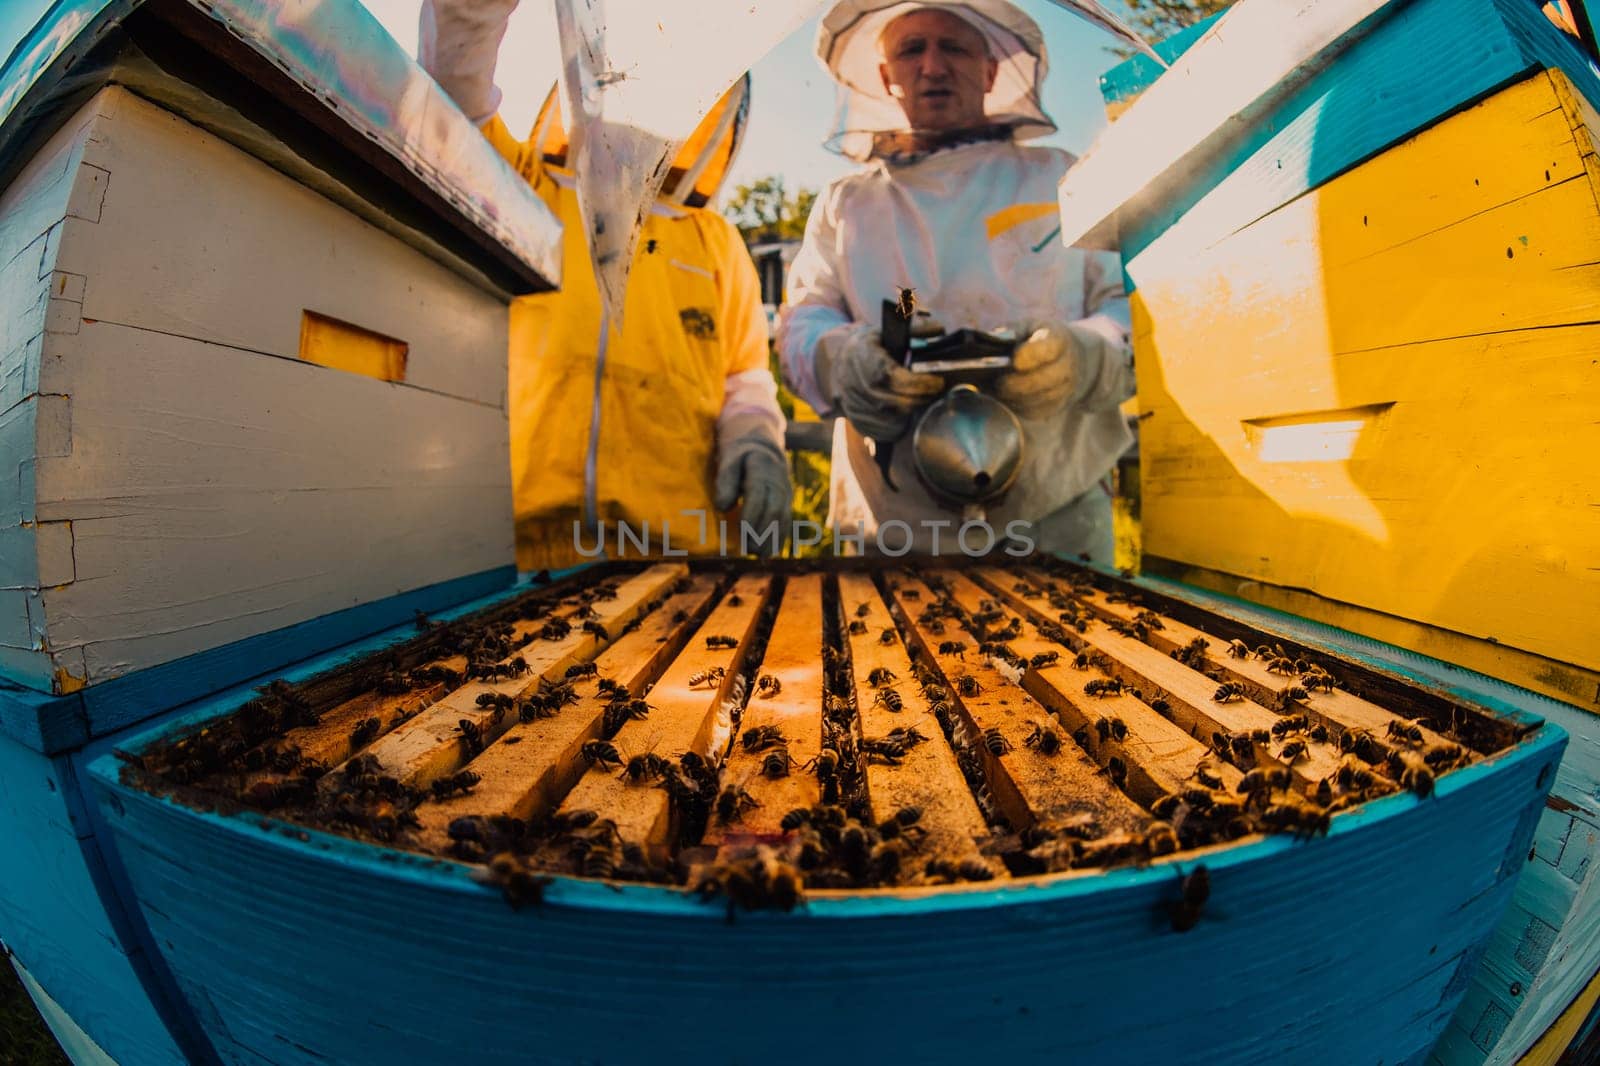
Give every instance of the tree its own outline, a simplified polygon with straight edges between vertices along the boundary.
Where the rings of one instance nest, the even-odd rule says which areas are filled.
[[[793,239],[799,240],[803,235],[806,221],[817,195],[816,189],[802,188],[792,196],[788,194],[782,176],[772,175],[736,187],[724,208],[724,215],[736,225],[747,242]]]
[[[1196,23],[1230,6],[1233,0],[1124,0],[1124,5],[1130,13],[1129,22],[1148,41],[1153,43],[1163,40]],[[1117,48],[1123,55],[1132,55],[1129,50]]]

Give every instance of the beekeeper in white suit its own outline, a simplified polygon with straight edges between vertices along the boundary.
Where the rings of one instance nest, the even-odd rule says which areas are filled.
[[[919,551],[956,552],[959,516],[930,496],[914,472],[910,446],[894,449],[891,490],[873,459],[872,442],[901,437],[920,410],[944,392],[943,380],[896,366],[879,343],[882,301],[907,286],[944,328],[1012,329],[1024,340],[992,392],[1018,414],[1024,427],[1025,461],[1017,481],[986,517],[999,534],[1014,520],[1029,523],[1036,548],[1112,560],[1110,493],[1105,477],[1132,437],[1118,406],[1135,391],[1127,310],[1118,255],[1065,247],[1058,234],[1057,185],[1074,158],[1062,150],[1019,143],[1055,130],[1038,104],[1047,62],[1041,32],[1031,18],[1005,0],[903,3],[840,0],[820,23],[817,55],[844,91],[838,131],[830,145],[867,166],[831,185],[816,203],[788,278],[788,308],[778,336],[782,365],[792,388],[822,413],[843,415],[835,435],[833,525],[847,530],[859,523],[869,532],[893,518],[909,524]]]

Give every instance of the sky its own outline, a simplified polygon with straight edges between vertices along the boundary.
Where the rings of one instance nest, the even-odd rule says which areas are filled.
[[[818,21],[814,17],[778,45],[752,68],[752,99],[749,131],[737,162],[724,185],[724,195],[738,185],[771,174],[781,175],[790,191],[806,186],[817,188],[857,167],[820,146],[829,133],[835,107],[834,85],[813,54]],[[1054,144],[1081,155],[1105,124],[1097,77],[1120,61],[1109,49],[1111,35],[1046,0],[1017,0],[1044,30],[1051,68],[1044,89],[1045,108],[1060,127],[1058,133],[1035,143]],[[514,133],[526,131],[559,69],[552,0],[523,0],[512,18],[500,55],[495,78],[503,93],[501,113]],[[402,46],[415,55],[419,0],[362,0]]]

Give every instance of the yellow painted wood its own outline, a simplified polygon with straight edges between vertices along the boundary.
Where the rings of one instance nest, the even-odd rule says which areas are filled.
[[[302,313],[299,355],[302,360],[387,381],[404,381],[409,345],[405,342],[329,316],[305,309]]]
[[[1575,1000],[1539,1040],[1518,1062],[1518,1066],[1555,1066],[1559,1062],[1590,1013],[1600,1001],[1600,973],[1597,973]]]
[[[1600,213],[1600,173],[1593,148],[1595,115],[1556,72],[1542,72],[1377,157],[1232,235],[1210,234],[1204,202],[1130,263],[1143,412],[1143,550],[1159,558],[1293,589],[1591,670],[1600,665],[1600,466],[1600,420],[1593,416],[1600,379]]]
[[[1169,569],[1157,559],[1145,561],[1177,580],[1295,614],[1502,679],[1559,700],[1600,712],[1600,672],[1581,668],[1435,627],[1322,597],[1301,589],[1292,589],[1203,568],[1182,566]]]

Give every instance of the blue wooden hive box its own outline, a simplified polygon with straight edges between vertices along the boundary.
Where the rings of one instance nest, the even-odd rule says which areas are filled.
[[[810,1061],[827,1054],[921,1063],[993,1054],[1100,1062],[1424,1062],[1450,1027],[1525,873],[1568,739],[1544,697],[1471,671],[1167,577],[1124,578],[1051,560],[939,569],[618,561],[550,580],[514,576],[504,397],[506,302],[560,281],[554,220],[359,5],[149,2],[50,6],[22,18],[0,96],[0,296],[8,308],[0,354],[9,485],[4,589],[21,621],[0,640],[1,939],[58,1037],[78,1063]]]

